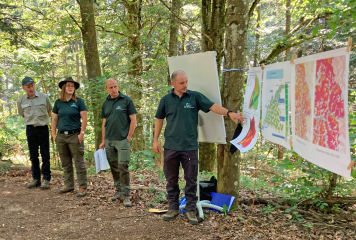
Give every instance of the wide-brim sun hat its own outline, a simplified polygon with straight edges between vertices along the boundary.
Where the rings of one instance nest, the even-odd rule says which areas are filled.
[[[62,89],[63,85],[67,83],[68,82],[73,82],[75,86],[76,90],[77,89],[81,86],[80,85],[78,82],[74,81],[72,77],[68,77],[63,81],[59,82],[58,86],[59,86],[60,89]]]

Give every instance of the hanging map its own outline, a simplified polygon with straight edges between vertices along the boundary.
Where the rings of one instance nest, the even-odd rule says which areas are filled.
[[[231,141],[230,142],[243,153],[253,148],[256,143],[258,137],[259,129],[260,117],[261,95],[261,87],[262,71],[260,67],[255,68],[250,68],[247,81],[246,86],[244,101],[244,105],[243,116],[246,117],[244,125],[242,130],[239,136]]]
[[[346,47],[341,49],[334,50],[296,59],[293,70],[292,93],[292,120],[293,142],[293,150],[309,161],[328,170],[348,178],[350,177],[350,170],[346,170],[351,160],[349,142],[348,117],[347,113],[348,101],[348,87],[349,55],[346,51]]]
[[[289,100],[291,80],[290,78],[293,65],[289,62],[282,62],[266,66],[264,70],[264,76],[262,96],[262,135],[268,140],[283,146],[284,147],[290,149],[290,98]]]

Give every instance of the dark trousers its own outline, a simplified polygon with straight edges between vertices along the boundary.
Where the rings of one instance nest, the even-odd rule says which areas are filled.
[[[46,125],[44,126],[40,126],[36,127],[32,126],[26,126],[26,132],[28,145],[30,156],[32,175],[33,179],[40,180],[41,178],[41,171],[43,175],[43,180],[51,180],[50,162],[49,141],[49,133],[48,126]],[[39,147],[42,159],[42,171],[40,170],[39,153]]]
[[[186,182],[185,189],[185,196],[187,201],[186,205],[185,210],[189,212],[196,212],[196,204],[198,199],[197,192],[197,187],[198,165],[198,150],[184,151],[176,151],[168,149],[164,149],[164,171],[167,182],[166,190],[168,194],[167,199],[169,203],[169,208],[177,210],[179,209],[179,196],[180,192],[178,183],[179,173],[179,168],[181,163],[184,171],[184,178]]]

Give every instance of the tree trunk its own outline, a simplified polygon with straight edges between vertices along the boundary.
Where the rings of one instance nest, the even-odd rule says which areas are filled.
[[[260,14],[261,10],[260,5],[256,7],[257,15],[257,23],[256,27],[255,44],[254,58],[254,62],[253,66],[256,67],[257,67],[259,55],[259,42],[260,36],[259,32],[260,22],[259,24],[260,18]],[[287,0],[289,1],[291,0]]]
[[[291,4],[291,0],[286,0],[286,22],[285,31],[285,35],[288,35],[290,31],[291,23],[291,14],[290,10]],[[288,48],[285,52],[284,60],[289,59],[290,57],[290,48]]]
[[[221,63],[222,59],[223,41],[224,34],[225,12],[225,0],[213,0],[213,2],[210,0],[202,0],[202,33],[203,33],[209,36],[210,40],[202,34],[201,47],[201,51],[203,52],[212,50],[217,52],[216,62],[217,61],[218,76],[220,76]],[[214,169],[214,165],[216,157],[216,143],[199,143],[200,147],[199,152],[199,170],[201,171],[212,172]]]
[[[94,119],[95,143],[95,149],[97,149],[102,141],[101,127],[102,123],[102,119],[100,118],[101,106],[102,103],[98,101],[102,96],[103,92],[102,87],[98,87],[96,83],[96,78],[101,76],[100,62],[99,57],[96,34],[95,23],[94,11],[93,0],[77,0],[80,6],[80,10],[82,22],[82,28],[81,26],[82,35],[86,64],[87,73],[89,81],[89,87],[93,93],[90,93],[91,97],[91,103],[93,111]]]
[[[172,12],[170,22],[170,33],[169,44],[168,57],[177,56],[178,54],[178,36],[179,24],[179,20]],[[180,4],[181,6],[180,0],[172,0],[172,5],[171,9],[178,17],[180,14]],[[168,73],[167,82],[168,86],[172,85],[171,84],[171,82],[169,74]]]
[[[76,79],[79,83],[81,81],[80,74],[80,64],[79,60],[78,47],[78,40],[75,40],[75,44],[76,60]]]
[[[248,1],[238,0],[228,0],[226,16],[225,54],[224,69],[237,68],[245,68],[246,56],[248,21],[248,14],[249,10]],[[239,193],[240,164],[241,160],[240,151],[237,150],[232,156],[230,153],[230,145],[229,140],[231,140],[236,126],[234,122],[227,120],[225,123],[228,143],[218,149],[218,192],[235,196],[237,201],[233,202],[236,207],[238,205]],[[243,93],[245,78],[244,72],[240,71],[223,72],[222,97],[223,106],[233,111],[243,111]]]
[[[140,151],[144,149],[143,127],[143,117],[141,109],[142,95],[142,86],[141,77],[143,68],[142,57],[142,50],[140,42],[141,14],[142,0],[133,0],[129,1],[125,1],[124,3],[127,10],[128,16],[127,28],[129,33],[128,38],[128,45],[130,53],[129,68],[128,74],[132,87],[131,86],[130,96],[132,99],[136,109],[138,113],[136,114],[137,124],[133,137],[133,140],[131,146],[133,152]]]

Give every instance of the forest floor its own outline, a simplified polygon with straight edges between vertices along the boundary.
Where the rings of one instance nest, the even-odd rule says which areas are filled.
[[[175,221],[167,222],[162,220],[162,215],[148,212],[149,208],[167,209],[168,205],[164,198],[165,196],[156,192],[137,190],[133,190],[131,196],[133,208],[124,208],[122,202],[112,202],[111,197],[115,191],[110,173],[101,174],[99,178],[89,181],[88,194],[85,198],[76,198],[76,192],[59,195],[58,191],[62,186],[62,178],[53,176],[49,190],[44,190],[40,188],[32,189],[26,188],[26,184],[31,180],[31,171],[21,171],[10,170],[5,173],[0,173],[0,240],[21,239],[148,239],[356,239],[356,220],[354,230],[335,226],[330,227],[326,224],[294,223],[283,210],[271,209],[268,215],[262,209],[266,207],[258,204],[252,209],[249,205],[240,205],[236,211],[230,211],[227,215],[209,210],[204,210],[205,214],[204,221],[195,226],[189,225],[183,213]],[[131,184],[151,185],[152,182],[157,187],[163,187],[165,182],[157,182],[158,176],[152,176],[153,172],[140,172],[139,174],[131,172]],[[241,198],[251,198],[254,193],[250,190],[241,189]]]

